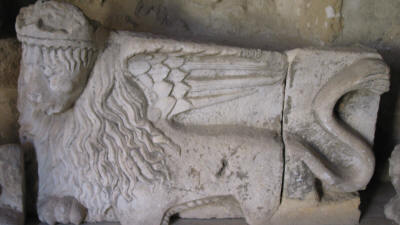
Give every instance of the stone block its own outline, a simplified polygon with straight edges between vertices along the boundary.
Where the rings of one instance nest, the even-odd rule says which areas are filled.
[[[376,53],[340,50],[331,51],[311,49],[297,49],[287,53],[290,60],[285,92],[285,104],[283,112],[283,134],[285,146],[285,176],[282,206],[290,205],[293,199],[315,202],[325,202],[326,198],[341,196],[341,192],[353,192],[365,188],[374,172],[374,159],[371,148],[373,141],[380,94],[388,90],[388,67],[382,63],[380,56]],[[336,204],[343,204],[353,208],[346,211],[354,214],[346,214],[343,218],[350,218],[347,222],[342,221],[337,223],[335,217],[325,217],[324,223],[318,222],[318,218],[323,219],[319,210],[325,207],[318,204],[307,208],[312,215],[309,220],[302,221],[303,216],[299,212],[297,220],[299,224],[354,224],[359,215],[357,200],[347,205],[348,198],[336,197]],[[332,209],[332,216],[337,213]]]
[[[196,215],[200,218],[242,215],[250,225],[263,225],[269,223],[317,225],[326,214],[325,224],[336,224],[334,215],[342,216],[341,224],[352,224],[359,216],[357,191],[364,188],[371,178],[374,168],[374,157],[371,150],[379,96],[389,88],[388,68],[378,54],[364,50],[333,50],[299,49],[284,53],[172,40],[148,34],[117,31],[110,31],[104,43],[97,43],[99,32],[79,9],[69,4],[52,1],[39,1],[34,5],[22,9],[17,19],[16,30],[23,49],[20,80],[18,85],[21,135],[34,143],[38,161],[39,180],[38,213],[41,220],[52,225],[57,222],[78,224],[82,222],[119,221],[123,224],[143,225],[168,224],[171,217],[176,214]],[[298,208],[308,212],[308,217],[299,218]]]
[[[271,220],[271,225],[294,225],[292,224],[301,225],[355,225],[359,224],[360,216],[359,206],[360,202],[359,196],[355,194],[340,194],[342,195],[337,195],[330,199],[325,197],[323,200],[317,202],[313,199],[300,200],[294,199],[285,199],[280,206],[280,208]]]

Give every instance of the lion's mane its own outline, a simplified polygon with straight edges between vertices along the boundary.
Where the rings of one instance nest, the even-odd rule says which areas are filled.
[[[73,195],[89,209],[89,220],[105,220],[104,213],[116,199],[121,196],[131,202],[134,198],[133,191],[137,182],[143,182],[151,184],[158,184],[170,178],[165,161],[165,149],[174,148],[170,140],[166,137],[146,119],[146,111],[147,103],[143,93],[135,83],[119,69],[115,56],[118,48],[114,47],[107,49],[99,56],[92,71],[86,87],[72,109],[59,115],[49,116],[38,113],[30,115],[20,115],[36,120],[28,133],[32,133],[36,148],[42,148],[37,154],[48,154],[52,156],[42,162],[48,166],[39,166],[39,172],[51,177],[44,185],[58,183],[62,184],[54,186],[56,194],[62,192]],[[51,164],[58,164],[54,169]],[[45,192],[52,192],[49,187]],[[23,98],[18,101],[26,103]],[[63,181],[67,183],[61,188]],[[68,186],[75,190],[67,190]],[[50,172],[45,170],[51,168]],[[24,107],[20,105],[20,110]]]

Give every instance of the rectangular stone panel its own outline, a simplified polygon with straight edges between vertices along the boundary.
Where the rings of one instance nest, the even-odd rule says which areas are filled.
[[[17,19],[16,28],[18,38],[22,43],[22,59],[18,90],[18,106],[21,137],[33,142],[37,154],[39,179],[38,212],[41,221],[53,224],[57,222],[78,224],[82,222],[117,221],[124,225],[167,225],[171,217],[178,213],[203,217],[243,216],[249,225],[279,224],[316,225],[324,211],[342,218],[339,222],[330,217],[326,219],[325,224],[351,224],[358,219],[358,197],[354,192],[364,188],[371,178],[374,168],[374,158],[371,148],[380,94],[388,90],[388,69],[378,54],[364,50],[331,50],[299,49],[283,53],[174,40],[147,34],[96,29],[79,9],[66,3],[51,1],[39,1],[34,5],[22,9]],[[298,208],[310,213],[304,216],[298,213]],[[335,14],[331,6],[328,14]]]
[[[389,89],[388,70],[378,53],[361,50],[331,50],[297,49],[288,52],[289,66],[285,92],[285,100],[283,112],[283,135],[285,147],[285,166],[283,200],[281,207],[283,211],[297,202],[309,202],[312,207],[328,207],[331,198],[343,203],[354,198],[351,193],[364,188],[371,178],[374,168],[374,158],[371,147],[373,140],[380,95]],[[346,213],[347,222],[351,223],[358,220],[359,213],[356,205],[350,204],[356,207],[352,218]],[[298,208],[310,208],[299,203]],[[325,224],[337,224],[327,219]],[[340,215],[346,215],[336,212]]]

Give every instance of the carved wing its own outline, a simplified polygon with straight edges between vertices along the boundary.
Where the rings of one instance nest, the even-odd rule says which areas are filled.
[[[260,87],[276,84],[283,81],[286,69],[286,64],[282,63],[277,63],[273,60],[276,58],[282,59],[281,55],[273,55],[279,57],[272,57],[273,53],[253,50],[249,57],[249,51],[245,57],[239,48],[231,48],[237,50],[229,54],[217,52],[209,53],[205,51],[189,54],[180,51],[177,53],[163,53],[159,51],[152,53],[143,53],[132,56],[127,62],[128,71],[143,90],[148,100],[150,110],[155,111],[157,119],[170,119],[178,114],[192,110],[210,106],[227,101],[229,101],[256,93]]]

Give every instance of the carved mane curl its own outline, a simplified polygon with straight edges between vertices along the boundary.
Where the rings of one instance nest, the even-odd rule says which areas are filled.
[[[99,182],[103,187],[111,188],[114,197],[121,194],[128,200],[132,200],[135,184],[139,181],[147,183],[161,182],[170,178],[165,163],[164,147],[173,146],[169,139],[167,138],[146,119],[147,102],[142,92],[137,85],[126,77],[116,66],[115,55],[110,50],[106,50],[102,56],[98,59],[85,90],[76,103],[74,109],[74,124],[73,129],[67,131],[63,144],[65,151],[70,152],[75,165],[93,182]],[[74,145],[74,149],[67,149]]]

